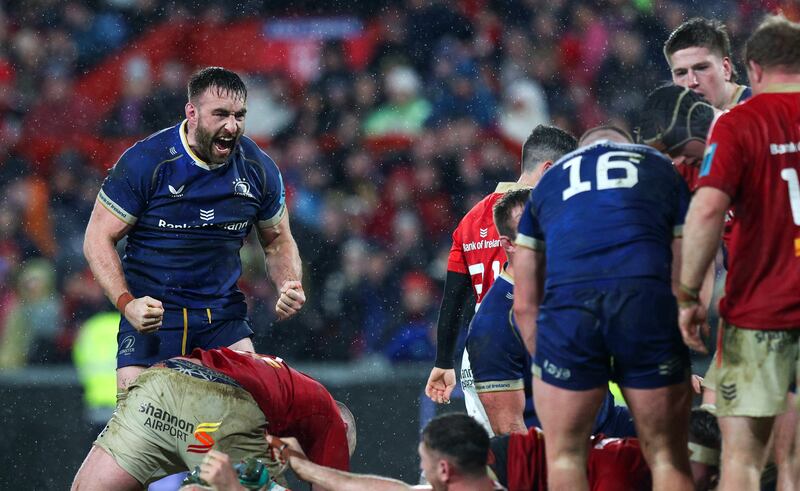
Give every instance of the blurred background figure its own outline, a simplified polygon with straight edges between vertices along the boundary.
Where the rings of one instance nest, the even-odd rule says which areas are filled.
[[[54,269],[52,263],[44,258],[30,260],[22,265],[15,283],[15,301],[6,314],[5,324],[0,341],[0,368],[20,368],[30,363],[54,363],[63,360],[58,357],[56,343],[61,324],[62,303],[60,297],[56,295]]]

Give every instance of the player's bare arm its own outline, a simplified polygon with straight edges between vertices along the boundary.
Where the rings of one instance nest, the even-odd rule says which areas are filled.
[[[708,267],[715,256],[723,229],[725,214],[730,206],[730,197],[721,190],[710,187],[703,187],[697,190],[692,200],[685,220],[681,259],[682,263],[678,298],[679,302],[679,322],[682,336],[689,347],[701,353],[707,353],[707,349],[700,335],[706,334],[709,329],[705,319],[706,313],[705,309],[699,301],[699,291]]]
[[[126,235],[131,226],[107,210],[100,202],[96,201],[86,230],[83,248],[85,256],[94,276],[112,303],[116,305],[135,329],[143,333],[154,332],[161,327],[164,310],[161,301],[148,296],[135,298],[130,294],[124,276],[120,259],[115,247],[118,241]]]
[[[536,335],[536,320],[543,294],[545,269],[544,268],[544,253],[522,246],[516,248],[513,260],[513,267],[515,272],[514,295],[513,313],[527,350],[533,357],[535,353]]]
[[[500,435],[512,433],[527,433],[528,430],[523,417],[525,406],[525,395],[523,390],[512,390],[508,391],[488,392],[479,392],[478,394],[481,402],[485,410],[493,431],[496,435]]]
[[[276,311],[279,320],[284,320],[296,314],[302,307],[306,300],[301,281],[302,275],[302,265],[297,245],[291,233],[288,211],[282,218],[279,223],[272,227],[258,229],[258,236],[265,253],[266,266],[269,277],[279,292],[279,297],[276,304]]]
[[[297,440],[293,438],[277,438],[267,434],[267,441],[279,460],[288,464],[301,480],[311,483],[314,491],[320,490],[353,491],[391,491],[416,489],[400,481],[379,476],[354,474],[330,468],[316,464],[307,459]]]

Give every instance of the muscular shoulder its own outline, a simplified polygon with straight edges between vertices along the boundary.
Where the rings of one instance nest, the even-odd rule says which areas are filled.
[[[272,158],[259,147],[253,140],[246,136],[242,136],[240,142],[241,154],[244,161],[249,164],[256,167],[262,172],[266,173],[267,175],[278,174],[279,172],[277,165]]]
[[[153,134],[144,139],[139,141],[125,151],[115,165],[115,169],[119,167],[121,171],[134,175],[151,175],[158,166],[166,161],[175,160],[181,157],[182,149],[176,142],[176,127],[170,127]]]

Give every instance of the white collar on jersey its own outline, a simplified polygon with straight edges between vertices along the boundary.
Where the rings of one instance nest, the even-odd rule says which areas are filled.
[[[195,154],[189,145],[187,137],[187,128],[188,120],[184,119],[179,128],[180,139],[184,149],[192,160],[193,160],[194,164],[206,170],[214,170],[226,165],[228,161],[219,164],[215,164],[206,162]]]

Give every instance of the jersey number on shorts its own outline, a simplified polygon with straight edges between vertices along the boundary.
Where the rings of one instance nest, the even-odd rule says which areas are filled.
[[[788,184],[789,197],[792,215],[794,224],[800,226],[800,181],[797,170],[793,168],[785,168],[781,170],[781,176]]]
[[[636,165],[642,159],[642,155],[631,152],[616,151],[603,154],[598,158],[596,166],[596,190],[602,190],[620,188],[630,188],[638,183],[638,169]],[[592,190],[592,181],[581,181],[580,171],[582,156],[576,156],[568,161],[563,165],[564,169],[569,169],[569,187],[562,192],[562,200],[566,200],[578,194]],[[611,177],[611,171],[615,171],[615,177]]]
[[[468,266],[468,270],[471,276],[475,276],[480,275],[479,283],[473,285],[478,296],[482,295],[482,291],[484,280],[485,267],[483,263],[479,263],[477,264],[473,264]],[[500,272],[500,261],[493,261],[491,267],[492,267],[493,279],[495,279],[499,276]]]

